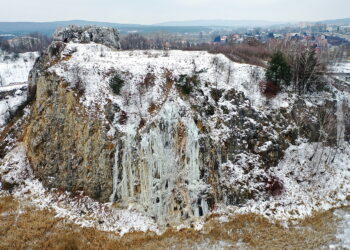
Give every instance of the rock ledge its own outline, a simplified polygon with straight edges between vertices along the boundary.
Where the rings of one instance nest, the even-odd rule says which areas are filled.
[[[70,42],[81,43],[86,43],[93,42],[105,45],[112,48],[120,49],[119,36],[118,31],[111,27],[84,26],[69,25],[68,27],[58,28],[55,32],[53,36],[54,41],[61,41],[66,43]]]

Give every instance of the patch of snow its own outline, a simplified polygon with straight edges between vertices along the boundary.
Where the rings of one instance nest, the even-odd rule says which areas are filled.
[[[0,86],[4,86],[8,85],[12,83],[20,83],[27,82],[29,73],[33,66],[37,57],[39,56],[39,52],[33,52],[19,53],[17,59],[13,54],[9,54],[6,52],[0,50]]]
[[[262,146],[261,145],[258,149],[258,152],[264,152],[268,150],[269,150],[269,147],[270,149],[272,145],[273,147],[273,143],[270,141],[265,142]]]
[[[338,230],[337,237],[340,241],[341,242],[337,244],[333,244],[329,247],[332,249],[350,249],[350,213],[349,208],[344,208],[346,209],[339,209],[335,210],[334,214],[340,219],[340,226]]]
[[[4,87],[0,87],[0,132],[2,127],[8,122],[8,120],[11,116],[27,99],[27,84],[17,84],[15,85],[9,85]]]
[[[330,72],[335,73],[346,73],[350,74],[350,62],[346,61],[347,62],[337,63],[330,68]]]

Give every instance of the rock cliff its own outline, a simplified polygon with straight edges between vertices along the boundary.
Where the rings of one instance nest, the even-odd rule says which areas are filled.
[[[318,164],[324,166],[331,163],[333,149],[348,147],[349,127],[348,122],[349,108],[346,95],[341,96],[334,87],[327,92],[305,98],[284,92],[272,100],[266,100],[260,93],[258,84],[263,75],[263,69],[255,66],[234,63],[222,55],[215,55],[203,52],[167,51],[116,51],[118,44],[115,30],[71,27],[56,32],[56,40],[39,59],[30,74],[28,96],[32,103],[30,117],[24,139],[28,158],[37,177],[47,186],[72,191],[82,191],[100,201],[113,201],[120,207],[132,206],[163,223],[204,216],[220,205],[231,206],[240,206],[258,199],[266,201],[290,191],[288,184],[308,179],[293,170],[293,165],[305,169],[303,173],[310,173],[310,169]],[[303,148],[311,149],[308,159],[289,159],[290,155]],[[328,170],[321,167],[311,169],[318,176]],[[284,202],[293,209],[293,201],[287,197]],[[323,195],[331,195],[332,191],[327,189]]]
[[[54,41],[70,42],[70,41],[78,43],[86,43],[93,42],[105,45],[116,49],[120,48],[119,38],[117,30],[113,28],[103,27],[103,28],[95,26],[84,26],[82,27],[78,26],[73,25],[57,29],[53,36]]]

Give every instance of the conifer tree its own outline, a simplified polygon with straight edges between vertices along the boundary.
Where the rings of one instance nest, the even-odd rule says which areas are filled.
[[[272,82],[280,87],[284,86],[289,85],[291,78],[291,70],[282,52],[278,51],[272,55],[271,60],[269,61],[267,70],[265,74],[265,75],[267,82]]]

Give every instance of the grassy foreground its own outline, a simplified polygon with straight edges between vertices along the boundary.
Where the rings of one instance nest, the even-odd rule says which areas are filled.
[[[203,230],[199,232],[192,229],[185,229],[178,231],[169,230],[160,236],[151,232],[143,233],[136,232],[127,234],[122,237],[115,233],[103,232],[90,228],[84,228],[59,218],[55,218],[54,212],[46,210],[38,210],[19,203],[10,196],[0,198],[0,249],[129,249],[192,249],[196,248],[205,249],[212,247],[218,249],[230,249],[234,248],[247,249],[316,249],[335,241],[336,220],[331,212],[319,214],[302,222],[297,227],[286,228],[270,223],[263,217],[252,214],[235,216],[229,222],[221,223],[213,216],[209,218]]]

